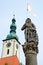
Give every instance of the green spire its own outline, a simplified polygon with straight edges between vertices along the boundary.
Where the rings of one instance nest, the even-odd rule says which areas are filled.
[[[16,28],[17,28],[15,23],[16,21],[13,17],[12,22],[12,24],[10,26],[10,30],[11,28],[10,33],[12,32],[15,32],[16,34]]]
[[[11,39],[16,38],[14,39],[18,40],[18,36],[16,34],[16,30],[17,28],[15,23],[16,21],[13,17],[12,22],[12,24],[10,26],[10,32],[7,36],[6,39]]]

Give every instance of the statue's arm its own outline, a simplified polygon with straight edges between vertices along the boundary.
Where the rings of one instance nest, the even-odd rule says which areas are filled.
[[[26,28],[26,24],[24,24],[21,29],[22,30],[24,30]]]

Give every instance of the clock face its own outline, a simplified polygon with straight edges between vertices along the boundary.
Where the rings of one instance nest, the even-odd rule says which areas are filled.
[[[10,41],[9,43],[6,44],[7,47],[10,47],[11,45]]]

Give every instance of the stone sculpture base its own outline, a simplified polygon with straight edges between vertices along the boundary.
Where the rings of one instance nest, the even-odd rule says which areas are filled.
[[[38,48],[31,44],[27,45],[29,44],[25,44],[23,45],[22,45],[24,53],[25,53],[26,65],[37,65],[37,53],[38,49],[37,51]]]

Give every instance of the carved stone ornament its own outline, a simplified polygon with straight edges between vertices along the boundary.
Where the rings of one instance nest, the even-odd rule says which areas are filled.
[[[26,44],[21,46],[23,46],[23,50],[25,54],[28,50],[28,53],[30,53],[30,51],[36,53],[37,55],[38,51],[38,47],[31,44],[27,45]]]

